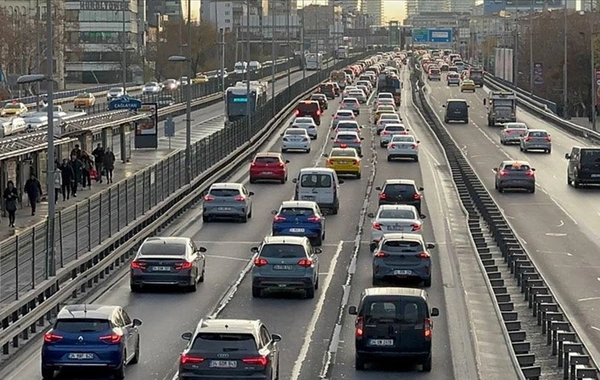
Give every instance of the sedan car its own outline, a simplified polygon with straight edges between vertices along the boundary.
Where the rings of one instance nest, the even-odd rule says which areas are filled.
[[[306,129],[295,127],[297,128],[290,128],[286,129],[282,135],[282,147],[281,149],[282,153],[288,152],[290,150],[301,150],[309,154],[311,150],[311,140]]]
[[[352,175],[359,179],[361,178],[361,156],[355,149],[342,145],[340,148],[333,148],[329,154],[324,156],[328,158],[326,162],[326,167],[334,170],[338,174],[345,174]]]
[[[352,110],[349,110],[339,109],[335,114],[332,119],[331,124],[331,129],[335,129],[340,121],[349,120],[356,120],[356,116]]]
[[[530,150],[541,150],[549,154],[551,153],[552,147],[552,140],[550,134],[546,130],[538,129],[529,129],[525,134],[520,140],[520,150],[526,153]]]
[[[132,292],[140,292],[143,287],[160,285],[167,286],[179,286],[192,291],[196,291],[198,282],[204,282],[205,268],[206,264],[205,257],[206,248],[197,246],[190,238],[178,237],[150,237],[143,242],[130,266],[130,287]]]
[[[199,84],[208,83],[210,79],[209,78],[207,75],[203,74],[197,74],[195,78],[192,79],[192,84]]]
[[[112,100],[117,99],[123,96],[127,95],[124,87],[112,87],[107,93],[107,102],[109,102]]]
[[[249,183],[255,183],[260,180],[276,180],[283,184],[287,181],[288,173],[287,164],[291,161],[287,160],[284,160],[281,154],[276,152],[262,152],[257,153],[250,165],[249,176]],[[299,131],[299,129],[293,129],[293,131]],[[308,136],[304,137],[308,140]]]
[[[409,158],[418,163],[419,157],[419,145],[420,141],[416,140],[415,136],[411,135],[394,135],[391,140],[387,146],[387,161],[392,161],[398,158]]]
[[[354,121],[341,121],[343,122],[339,122],[335,130],[334,131],[336,134],[343,131],[356,132],[360,137],[361,135],[361,130],[362,126],[359,125],[358,122]]]
[[[161,87],[159,83],[157,82],[147,82],[142,88],[142,94],[145,95],[150,95],[157,94],[161,92]]]
[[[345,146],[356,149],[359,155],[362,154],[362,141],[365,138],[360,137],[360,134],[354,131],[340,130],[335,136],[331,138],[333,141],[333,148],[339,148]]]
[[[515,143],[519,144],[521,140],[522,136],[526,134],[528,129],[527,125],[523,123],[511,122],[509,123],[505,123],[503,129],[500,134],[500,143],[503,145],[513,144]]]
[[[402,124],[402,121],[400,117],[397,113],[383,113],[379,118],[376,125],[377,133],[379,136],[384,129],[387,124]]]
[[[28,112],[28,108],[25,104],[18,102],[14,101],[4,105],[4,106],[0,112],[0,116],[6,117],[13,116],[21,116],[27,112]]]
[[[501,193],[506,189],[523,189],[527,190],[531,193],[535,193],[535,170],[527,161],[507,161],[502,162],[497,168],[493,168],[495,175],[495,189]]]
[[[396,111],[398,110],[398,106],[393,98],[382,98],[378,100],[376,104],[376,108],[381,106],[384,105],[389,105],[393,106]]]
[[[175,101],[172,95],[162,95],[157,99],[157,103],[158,107],[167,107],[171,106],[175,104]]]
[[[252,275],[252,296],[257,298],[263,296],[263,291],[272,289],[283,290],[304,290],[306,297],[310,299],[314,298],[315,292],[319,285],[319,263],[318,256],[321,252],[321,248],[314,248],[307,237],[291,236],[267,236],[260,247],[252,247],[251,252],[256,254],[253,262]]]
[[[239,183],[215,183],[210,188],[207,195],[204,197],[202,218],[203,222],[207,223],[217,218],[232,218],[239,219],[245,224],[252,216],[252,197],[254,193],[247,190],[245,186]]]
[[[274,216],[272,226],[272,236],[304,236],[310,239],[313,246],[321,246],[325,236],[325,219],[318,206],[314,201],[284,201],[278,210],[272,210]]]
[[[300,128],[306,130],[311,139],[317,139],[318,133],[317,131],[318,127],[312,117],[298,117],[294,119],[291,125],[291,128]]]
[[[476,87],[474,81],[470,79],[464,79],[461,83],[460,87],[461,91],[461,92],[470,91],[474,92],[476,91]]]
[[[394,136],[401,135],[409,135],[409,129],[403,124],[395,123],[391,123],[385,125],[384,129],[380,132],[380,147],[386,148],[391,141]]]
[[[95,104],[96,99],[93,93],[84,92],[79,94],[74,98],[74,100],[73,105],[75,109],[90,108],[94,106]]]
[[[373,123],[376,124],[383,113],[396,113],[396,108],[392,105],[381,105],[376,108],[374,115],[373,113]]]
[[[421,233],[423,225],[423,220],[426,216],[420,215],[415,207],[410,205],[381,205],[378,209],[377,214],[369,213],[368,217],[372,219],[371,224],[371,242],[370,249],[373,251],[384,234],[389,233]]]
[[[451,86],[453,85],[460,86],[460,76],[458,73],[450,72],[449,72],[446,77],[447,81],[447,86]]]
[[[177,90],[180,84],[181,83],[174,79],[167,79],[162,83],[163,85],[163,89],[167,91],[172,91]]]
[[[357,85],[358,89],[362,90],[363,92],[366,96],[368,99],[368,97],[371,93],[371,92],[370,88],[364,85]],[[360,98],[359,99],[360,101]],[[366,101],[365,102],[366,104]]]
[[[360,104],[357,98],[353,97],[345,97],[340,103],[339,109],[342,110],[349,110],[353,111],[355,115],[360,115]]]

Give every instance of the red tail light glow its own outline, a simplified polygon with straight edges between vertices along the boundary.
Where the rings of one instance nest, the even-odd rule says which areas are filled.
[[[243,196],[239,195],[235,197],[234,200],[239,202],[243,202],[247,199]]]
[[[131,264],[131,269],[136,269],[145,270],[147,267],[147,263],[137,261],[133,261]]]
[[[347,144],[343,143],[339,145],[341,146],[339,147],[343,148],[347,148]]]
[[[318,111],[317,109],[316,114],[318,117],[321,113],[321,111],[319,110]]]
[[[414,150],[418,148],[418,145],[417,144],[413,144],[412,147],[413,151]]]
[[[120,343],[122,339],[122,335],[114,333],[109,335],[99,337],[99,340],[109,344],[115,344]]]
[[[256,165],[256,163],[252,162],[250,166],[253,167],[257,166]]]
[[[500,176],[504,176],[508,175],[508,171],[506,170],[500,170],[499,173]]]
[[[45,343],[54,343],[63,339],[63,338],[61,335],[55,334],[50,331],[50,332],[45,333],[43,338]]]
[[[295,113],[296,116],[300,115],[300,111],[298,110],[296,110]]]
[[[379,195],[379,199],[381,200],[385,200],[387,196],[386,195],[385,193],[380,193]]]
[[[268,365],[269,361],[269,360],[268,356],[262,356],[258,357],[246,358],[242,359],[243,363],[248,364],[262,366],[264,367]]]
[[[276,215],[275,217],[274,215],[273,221],[276,222],[281,222],[286,220],[286,218],[282,216]]]
[[[421,194],[417,193],[416,192],[413,196],[413,199],[416,200],[420,200],[421,198]]]
[[[334,142],[337,143],[340,141],[340,140],[336,138],[335,140],[334,138]]]
[[[204,197],[204,201],[206,202],[210,202],[216,199],[215,198],[215,197],[211,195],[207,195]]]
[[[525,141],[530,141],[533,139],[531,137],[527,137],[526,136]]]
[[[534,175],[534,171],[530,170],[529,169],[526,173],[527,176],[533,177]]]
[[[308,218],[308,221],[311,222],[320,222],[321,220],[322,219],[318,216],[312,216]]]
[[[333,160],[329,159],[327,161],[328,166],[329,165],[333,165]]]
[[[258,267],[262,267],[263,266],[268,265],[268,261],[266,259],[262,258],[255,258],[254,261],[254,265]]]
[[[412,231],[420,231],[422,227],[422,225],[418,223],[413,223],[411,227],[412,227]]]
[[[551,137],[550,136],[546,136],[545,139],[545,140],[549,142],[552,141]]]
[[[184,261],[186,262],[176,263],[175,265],[175,269],[178,270],[189,269],[193,266],[191,262]]]
[[[353,165],[355,165],[355,166],[359,164],[359,161],[357,160],[353,160]]]
[[[193,364],[202,363],[205,359],[201,357],[188,355],[186,354],[182,354],[180,357],[180,363],[183,364]]]
[[[312,266],[313,265],[313,261],[309,259],[302,259],[298,261],[298,264],[299,266],[307,268]]]
[[[416,257],[424,259],[430,258],[430,255],[426,252],[422,252],[418,254],[417,253]]]
[[[432,335],[432,327],[433,329],[432,323],[430,318],[425,318],[424,323],[424,337],[427,339],[431,339]]]
[[[357,318],[355,324],[355,336],[359,338],[362,338],[364,334],[364,317],[361,316]]]
[[[380,258],[384,258],[389,256],[390,255],[382,251],[378,251],[374,256]]]
[[[373,228],[377,230],[381,230],[381,224],[378,222],[373,222],[372,225]]]

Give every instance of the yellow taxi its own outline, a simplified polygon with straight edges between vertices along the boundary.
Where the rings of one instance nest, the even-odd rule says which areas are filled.
[[[28,109],[24,104],[19,102],[13,101],[13,102],[5,104],[5,105],[0,112],[1,117],[2,116],[20,116],[27,112],[29,110]]]
[[[334,170],[338,174],[342,175],[343,174],[352,175],[359,179],[361,178],[361,157],[355,148],[350,148],[345,144],[341,144],[339,148],[333,148],[327,156],[326,167]]]
[[[378,124],[377,123],[382,114],[387,113],[395,113],[396,111],[395,107],[392,105],[380,105],[382,106],[378,106],[374,114],[374,121],[373,119],[374,124]]]
[[[476,90],[475,84],[473,80],[469,79],[464,79],[461,83],[460,90],[461,88],[461,92],[470,91],[475,92]]]
[[[198,84],[205,83],[209,82],[209,78],[207,75],[203,74],[197,74],[195,78],[192,79],[192,83],[194,84]]]
[[[90,108],[94,106],[95,102],[95,96],[91,93],[85,92],[77,95],[74,100],[74,108],[78,109],[81,108]]]

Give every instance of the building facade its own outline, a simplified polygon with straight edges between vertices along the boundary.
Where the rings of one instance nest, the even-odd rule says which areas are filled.
[[[337,6],[323,5],[313,5],[304,6],[306,7],[299,10],[299,14],[304,35],[305,47],[312,52],[321,51],[328,52],[332,52],[335,47],[343,43],[344,25],[343,11],[341,7]]]
[[[465,12],[472,13],[474,8],[476,4],[476,0],[450,0],[449,9],[452,12]]]
[[[407,17],[427,12],[446,12],[450,11],[450,0],[406,0],[406,13]]]
[[[343,11],[350,12],[354,11],[355,12],[360,10],[360,1],[358,0],[329,0],[327,5],[333,6],[337,6],[341,7]],[[363,0],[363,5],[365,1],[366,0]]]
[[[497,14],[501,11],[506,11],[529,12],[533,6],[534,10],[539,11],[545,7],[548,9],[561,9],[566,4],[569,9],[576,9],[577,5],[576,0],[546,0],[542,1],[538,0],[533,1],[529,0],[484,0],[483,6],[484,8],[484,14],[488,15]],[[586,4],[589,8],[590,0],[582,0],[581,3],[584,8]]]
[[[377,26],[383,26],[383,0],[371,0],[367,1],[363,1],[362,6],[362,12],[369,16],[372,22],[372,25]]]

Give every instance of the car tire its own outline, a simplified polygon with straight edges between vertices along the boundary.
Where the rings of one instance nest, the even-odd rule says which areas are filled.
[[[502,145],[506,145],[504,141],[505,140],[500,139],[500,144]]]
[[[424,280],[423,283],[424,287],[429,288],[427,287],[431,287],[432,282],[431,277],[429,278]]]
[[[55,372],[53,368],[47,368],[43,366],[41,368],[41,375],[43,380],[50,380],[54,378],[54,372]]]
[[[504,192],[504,188],[500,186],[498,186],[497,189],[499,193],[503,193]]]
[[[522,152],[527,153],[528,151],[529,150],[523,147],[522,150]]]
[[[315,295],[315,288],[314,284],[310,287],[305,289],[306,297],[308,299],[313,299]]]
[[[314,246],[322,246],[322,237],[319,237],[314,240]]]
[[[130,284],[130,289],[132,293],[137,293],[141,292],[142,288],[142,286],[134,284]]]
[[[248,221],[248,215],[246,214],[242,217],[241,218],[241,223],[247,223]]]
[[[257,180],[251,177],[249,180],[249,181],[250,184],[254,184],[256,181]]]
[[[125,363],[126,359],[125,359],[127,355],[126,351],[123,351],[123,361],[120,366],[120,367],[114,370],[113,373],[113,378],[116,380],[123,380],[125,377],[125,368],[126,364]]]
[[[282,184],[285,184],[287,181],[287,177],[284,177],[284,178],[280,180],[281,185]]]
[[[519,148],[522,153],[523,151],[523,146],[522,148],[521,144]]]
[[[253,211],[251,207],[249,214],[248,212],[248,219],[251,219],[252,217],[252,215]]]
[[[355,355],[355,369],[358,371],[363,371],[365,368],[365,361],[361,356],[357,355]]]
[[[209,223],[210,221],[210,217],[206,215],[203,215],[202,217],[203,223]]]
[[[188,292],[196,292],[197,290],[197,282],[196,278],[193,278],[192,280],[192,284],[187,287]]]
[[[338,213],[338,208],[337,206],[332,208],[332,213],[333,215],[337,215]]]
[[[391,156],[387,156],[387,160],[388,162],[392,162],[393,160]]]
[[[551,154],[551,149],[547,149],[546,152],[547,154]]]
[[[573,179],[573,186],[574,188],[578,188],[580,187],[580,183],[577,179]]]
[[[449,123],[449,119],[447,118],[445,118],[444,121],[444,123]]]
[[[534,194],[535,192],[535,185],[533,188],[532,186],[529,190],[530,193]]]
[[[262,296],[262,289],[254,286],[252,288],[252,297],[255,298],[261,298]]]
[[[425,372],[431,372],[432,368],[432,357],[430,354],[429,357],[424,360],[422,364],[422,371]]]
[[[287,153],[287,149],[283,149],[282,147],[281,152],[283,153]]]
[[[204,282],[205,278],[205,264],[202,269],[202,272],[200,277],[199,280],[200,283]]]
[[[360,181],[361,177],[361,173],[360,172],[356,174],[356,179],[359,179]]]
[[[417,156],[414,157],[414,162],[419,162],[419,157]]]
[[[306,150],[306,152],[308,155],[311,151],[311,148],[310,148]]]
[[[139,363],[140,351],[140,340],[139,335],[136,343],[135,352],[134,356],[129,363],[130,364],[135,364]]]
[[[386,148],[386,144],[385,143],[381,143],[380,141],[380,147],[382,148]]]

